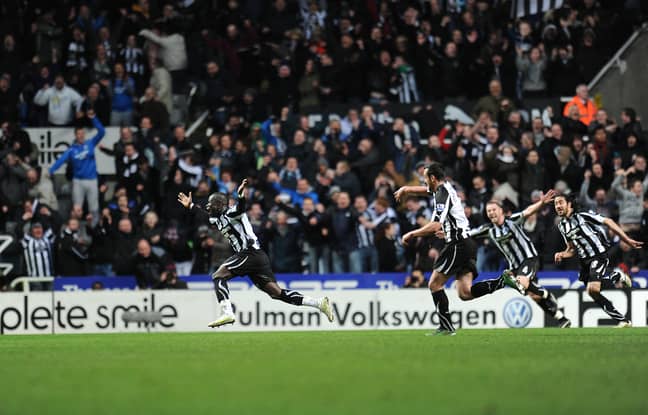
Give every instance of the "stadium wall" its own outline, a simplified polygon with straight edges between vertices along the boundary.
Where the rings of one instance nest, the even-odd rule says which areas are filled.
[[[0,295],[0,334],[47,334],[141,332],[188,332],[209,331],[205,324],[217,317],[217,303],[213,293],[204,291],[143,291],[56,292],[8,293]],[[355,330],[376,329],[431,329],[438,326],[438,318],[427,289],[409,289],[405,290],[360,290],[320,291],[308,293],[314,295],[329,295],[334,303],[335,323],[329,323],[322,314],[311,308],[291,306],[271,299],[261,291],[243,291],[232,295],[237,317],[236,324],[218,330],[218,332],[243,331]],[[555,322],[527,297],[523,297],[510,288],[474,301],[464,302],[458,299],[455,289],[448,290],[454,323],[460,328],[533,328],[554,326]],[[593,327],[615,324],[582,290],[554,290],[562,311],[572,320],[574,327]],[[648,289],[606,291],[606,295],[622,313],[626,313],[636,326],[647,326]],[[124,313],[139,311],[159,313],[161,320],[155,323],[127,323],[122,320]]]
[[[618,117],[624,107],[631,107],[635,109],[639,118],[645,126],[648,119],[648,96],[645,92],[645,87],[648,83],[648,44],[648,24],[638,30],[636,39],[619,56],[612,59],[610,67],[602,69],[602,75],[590,83],[590,92],[603,108],[607,109],[609,115],[619,121]]]

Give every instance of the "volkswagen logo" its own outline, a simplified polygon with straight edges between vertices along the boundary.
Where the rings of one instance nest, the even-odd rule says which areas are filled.
[[[507,325],[512,328],[523,328],[528,326],[531,321],[533,313],[532,308],[528,302],[528,301],[522,298],[514,298],[505,303],[503,310],[504,320]]]

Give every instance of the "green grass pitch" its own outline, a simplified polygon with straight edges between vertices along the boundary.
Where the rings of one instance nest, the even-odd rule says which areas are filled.
[[[426,337],[423,331],[285,332],[279,333],[230,333],[215,331],[210,333],[67,335],[45,336],[6,336],[0,338],[0,414],[93,414],[300,414],[550,414],[648,414],[648,329],[601,329],[462,330],[456,337]]]

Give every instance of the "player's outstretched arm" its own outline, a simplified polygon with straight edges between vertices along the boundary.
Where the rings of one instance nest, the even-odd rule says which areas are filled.
[[[402,244],[407,245],[412,238],[421,237],[436,234],[442,227],[440,222],[433,221],[428,223],[422,227],[407,233],[402,237]]]
[[[428,190],[426,186],[402,186],[394,193],[394,197],[397,202],[401,202],[407,195],[414,195],[423,196],[428,194],[427,192]]]
[[[605,218],[604,223],[607,227],[615,233],[626,243],[635,249],[640,249],[643,245],[643,241],[637,241],[629,237],[623,230],[616,222],[609,218]]]
[[[542,194],[540,198],[537,202],[533,204],[528,206],[527,208],[523,210],[523,216],[526,218],[538,212],[542,207],[544,205],[552,202],[556,195],[556,192],[552,189],[545,194]]]
[[[178,195],[178,202],[182,204],[185,208],[190,209],[192,204],[192,195],[191,191],[188,196],[182,192],[181,191]]]

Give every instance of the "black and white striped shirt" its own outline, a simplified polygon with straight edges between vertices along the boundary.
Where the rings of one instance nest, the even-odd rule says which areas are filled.
[[[120,55],[124,63],[124,67],[127,74],[134,76],[140,76],[144,74],[145,66],[143,51],[139,48],[131,48],[127,47],[120,51]]]
[[[27,233],[20,242],[23,248],[23,253],[27,269],[27,275],[31,277],[41,277],[54,275],[53,260],[53,251],[52,247],[55,237],[50,228],[44,232],[43,237],[37,239]]]
[[[579,258],[584,260],[592,258],[607,252],[609,244],[604,227],[605,217],[596,213],[586,212],[575,212],[569,217],[564,218],[558,223],[558,227],[566,243],[570,242],[574,247]]]
[[[427,193],[432,195],[432,204],[433,214],[432,221],[441,223],[444,231],[446,243],[451,243],[468,238],[469,222],[465,214],[463,207],[454,187],[449,182],[445,181],[438,187],[436,192],[432,192],[429,188]]]
[[[477,228],[470,231],[470,236],[476,238],[485,237],[489,237],[506,258],[509,264],[512,269],[518,268],[525,260],[538,257],[538,253],[536,248],[531,240],[524,231],[523,226],[525,218],[522,212],[518,212],[505,219],[502,225],[490,223],[484,224]]]
[[[245,212],[245,199],[239,198],[237,204],[231,207],[222,215],[215,217],[209,216],[208,220],[210,225],[216,227],[228,240],[233,250],[237,253],[249,249],[260,249],[260,243]],[[203,210],[194,205],[192,209]]]
[[[366,227],[360,222],[358,221],[356,228],[356,237],[358,245],[358,248],[366,248],[364,247],[374,246],[374,230]],[[358,215],[365,218],[375,226],[379,226],[383,222],[388,219],[388,213],[386,212],[378,216],[371,211],[367,210]]]

